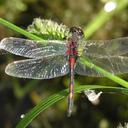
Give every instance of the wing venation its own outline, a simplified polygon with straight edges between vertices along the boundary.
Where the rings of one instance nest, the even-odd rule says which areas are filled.
[[[66,50],[66,41],[53,40],[39,41],[35,41],[26,39],[10,37],[9,38],[5,38],[1,41],[0,45],[0,49],[2,49],[9,52],[14,54],[17,55],[30,58],[40,58],[44,57],[60,55],[65,54]]]
[[[29,59],[18,61],[14,61],[16,62],[11,63],[6,67],[5,71],[8,75],[16,77],[24,78],[39,79],[50,79],[56,77],[62,76],[67,74],[69,71],[68,61],[67,58],[66,58],[62,56],[57,56],[55,57],[51,57],[40,59]]]

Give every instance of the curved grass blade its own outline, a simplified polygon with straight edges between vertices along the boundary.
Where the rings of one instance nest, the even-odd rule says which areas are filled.
[[[66,89],[62,91],[53,95],[42,101],[29,112],[27,113],[23,119],[21,119],[21,120],[16,127],[17,128],[26,128],[32,121],[35,117],[36,117],[42,112],[51,106],[55,103],[62,99],[68,95],[68,89]],[[127,94],[128,96],[128,89],[124,88],[114,87],[105,86],[93,85],[85,85],[83,86],[79,86],[75,88],[74,93],[79,93],[81,92],[89,89],[94,90],[100,90],[106,92],[116,92],[124,94]]]
[[[119,84],[127,88],[128,88],[128,82],[124,80],[119,77],[114,75],[111,73],[110,73],[107,71],[103,69],[98,66],[93,64],[88,58],[83,58],[81,57],[80,59],[82,64],[86,65],[88,67],[93,69],[102,74],[106,77]]]

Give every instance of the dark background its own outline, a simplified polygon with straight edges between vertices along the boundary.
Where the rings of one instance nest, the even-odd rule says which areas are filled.
[[[111,17],[103,24],[102,19],[98,14],[104,9],[104,5],[109,1],[105,0],[56,0],[52,1],[48,0],[0,0],[0,17],[4,18],[15,24],[20,27],[26,29],[28,25],[32,24],[33,18],[39,17],[45,19],[50,19],[55,21],[59,23],[62,23],[70,27],[75,25],[76,26],[81,26],[85,31],[85,37],[86,35],[86,28],[88,28],[90,23],[92,20],[97,21],[98,18],[101,18],[101,23],[97,23],[96,26],[102,24],[96,31],[89,36],[89,39],[108,39],[126,36],[128,36],[128,5],[117,12],[115,11],[112,17]],[[40,114],[30,125],[31,128],[79,128],[117,128],[120,122],[123,124],[128,121],[128,97],[124,95],[118,94],[103,94],[100,98],[100,103],[96,106],[91,104],[82,93],[75,96],[75,103],[74,108],[76,112],[69,119],[66,114],[67,110],[67,99],[64,99]],[[23,59],[25,58],[15,56],[8,54],[1,54],[0,59],[0,128],[14,128],[20,119],[20,115],[26,113],[43,99],[68,87],[69,77],[68,75],[66,76],[53,79],[49,80],[38,80],[20,79],[8,76],[4,72],[6,65],[14,60]],[[110,86],[120,86],[106,78],[96,78],[76,76],[75,80],[81,84],[97,84]],[[0,26],[0,39],[11,36],[19,37],[23,37],[23,36],[1,25]],[[122,78],[128,81],[127,75],[123,75]]]

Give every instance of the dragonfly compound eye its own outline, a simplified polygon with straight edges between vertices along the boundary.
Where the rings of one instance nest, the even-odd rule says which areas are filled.
[[[70,31],[72,34],[73,35],[78,36],[76,37],[82,38],[84,34],[81,28],[79,27],[72,27],[71,26]]]

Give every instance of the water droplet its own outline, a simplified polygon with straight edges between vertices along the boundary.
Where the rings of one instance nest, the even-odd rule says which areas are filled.
[[[20,118],[24,118],[25,116],[25,114],[21,114]]]
[[[117,5],[116,2],[110,1],[111,2],[107,2],[104,7],[104,9],[106,12],[110,12],[114,10],[115,9]]]

